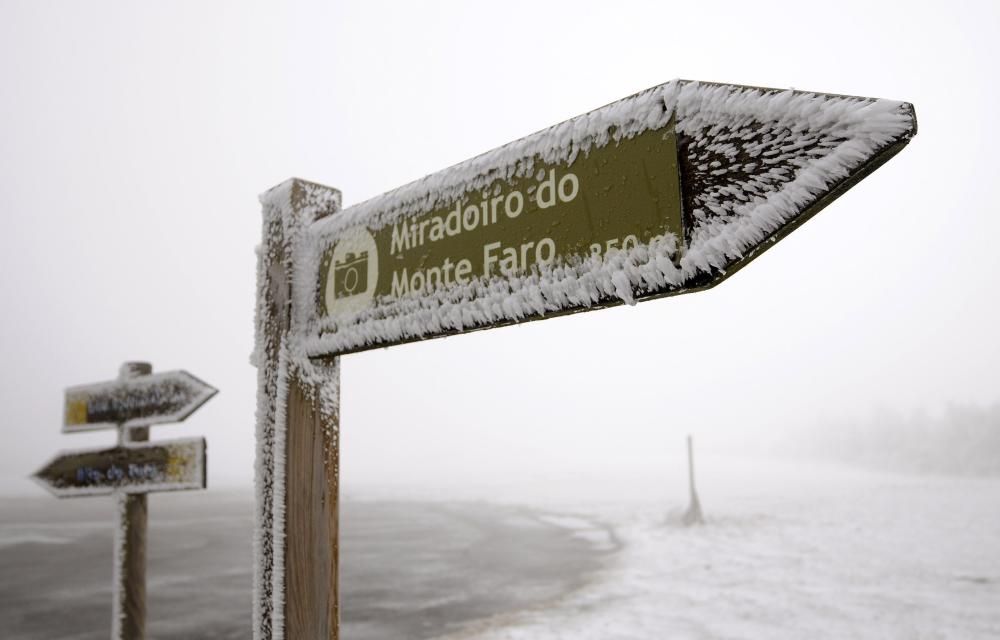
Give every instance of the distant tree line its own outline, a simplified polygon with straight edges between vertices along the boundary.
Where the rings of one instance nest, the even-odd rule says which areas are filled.
[[[803,438],[795,438],[791,444],[796,452],[816,455],[866,467],[890,471],[917,472],[956,475],[1000,475],[1000,403],[986,407],[950,406],[939,415],[920,413],[908,415],[883,410],[866,420],[824,421],[819,429],[799,431]]]

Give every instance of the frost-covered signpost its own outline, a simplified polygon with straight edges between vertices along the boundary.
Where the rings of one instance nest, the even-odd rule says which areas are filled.
[[[701,290],[725,280],[901,150],[917,131],[911,104],[894,101],[674,80],[577,117],[342,211],[340,191],[294,178],[263,194],[264,228],[259,258],[257,319],[258,413],[257,503],[254,637],[260,640],[338,637],[339,356],[348,353]]]
[[[34,475],[35,479],[58,498],[114,494],[117,500],[119,519],[115,532],[112,619],[112,640],[132,640],[145,638],[145,564],[147,505],[146,494],[150,492],[201,489],[206,487],[205,439],[194,438],[148,443],[150,425],[182,421],[216,394],[217,390],[182,370],[153,375],[149,363],[131,362],[123,364],[117,380],[66,389],[63,432],[71,433],[101,429],[118,429],[118,445],[111,448],[61,452]]]

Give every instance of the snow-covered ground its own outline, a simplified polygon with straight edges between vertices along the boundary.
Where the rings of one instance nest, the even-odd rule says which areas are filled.
[[[343,509],[342,576],[345,638],[475,640],[765,638],[954,638],[959,639],[1000,638],[1000,479],[888,475],[812,463],[698,455],[698,481],[707,524],[689,529],[676,523],[687,496],[684,458],[590,468],[576,473],[545,471],[535,461],[510,461],[504,474],[474,476],[442,466],[441,477],[402,477],[399,485],[376,488],[348,472]],[[110,613],[111,500],[95,499],[60,501],[44,496],[0,501],[0,638],[106,638]],[[245,638],[249,636],[251,495],[160,494],[151,499],[149,594],[152,638]]]
[[[575,478],[536,478],[529,488],[520,483],[490,489],[495,499],[532,502],[612,523],[623,547],[589,585],[562,599],[556,606],[483,621],[447,636],[448,640],[735,638],[1000,638],[1000,479],[900,476],[811,464],[725,458],[699,459],[700,492],[708,524],[690,529],[676,524],[678,513],[669,511],[683,504],[683,491],[666,491],[651,471],[580,475]],[[581,520],[581,535],[600,537],[587,520]],[[573,519],[562,518],[560,525],[573,526]]]

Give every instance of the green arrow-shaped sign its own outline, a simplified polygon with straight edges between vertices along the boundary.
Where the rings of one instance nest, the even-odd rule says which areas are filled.
[[[297,295],[315,311],[298,317],[309,356],[333,355],[698,290],[720,283],[899,151],[917,131],[913,105],[896,101],[675,80],[572,119],[310,224],[296,250]],[[290,208],[296,188],[308,202],[311,188],[320,194],[323,188],[296,181],[297,187],[277,189],[265,196],[265,205]]]

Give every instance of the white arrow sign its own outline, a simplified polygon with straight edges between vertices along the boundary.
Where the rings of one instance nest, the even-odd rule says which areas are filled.
[[[216,394],[218,390],[185,371],[173,371],[122,380],[117,380],[68,388],[65,394],[65,405],[64,432],[74,432],[119,427],[142,427],[158,424],[182,421]]]

